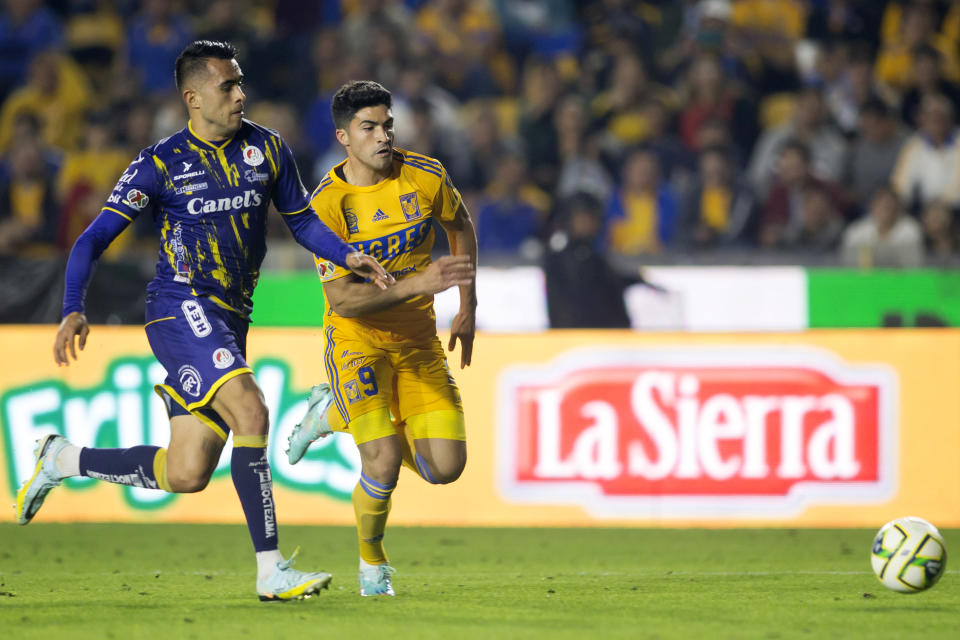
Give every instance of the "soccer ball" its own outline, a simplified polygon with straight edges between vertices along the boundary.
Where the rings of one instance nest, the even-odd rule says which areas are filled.
[[[886,587],[901,593],[914,593],[928,589],[937,583],[945,569],[947,555],[943,538],[935,526],[918,517],[905,517],[890,521],[879,530],[874,539],[871,554],[871,565],[878,578]]]

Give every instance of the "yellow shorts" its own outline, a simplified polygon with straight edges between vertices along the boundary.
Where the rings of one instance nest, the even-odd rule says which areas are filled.
[[[463,410],[459,391],[447,365],[445,351],[436,336],[430,343],[418,345],[375,342],[327,325],[324,331],[326,340],[325,357],[326,372],[333,391],[336,409],[342,422],[333,416],[331,422],[335,430],[351,432],[351,422],[356,426],[364,425],[364,434],[352,433],[358,443],[395,433],[397,426],[406,422],[411,416],[435,413],[439,416],[456,412],[461,417],[457,420],[441,420],[450,427],[444,429],[435,424],[430,429],[430,437],[465,440],[462,416]],[[392,423],[377,419],[378,427],[365,420],[354,423],[356,418],[377,411],[392,418]]]

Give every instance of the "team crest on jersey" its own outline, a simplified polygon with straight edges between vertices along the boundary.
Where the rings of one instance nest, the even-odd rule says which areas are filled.
[[[149,202],[149,198],[146,194],[135,188],[128,191],[125,198],[125,203],[134,208],[141,210],[147,206]]]
[[[352,234],[359,233],[358,219],[352,208],[347,208],[343,210],[344,218],[346,222],[348,227],[348,231]]]
[[[234,363],[236,357],[227,349],[222,347],[217,349],[213,352],[212,357],[215,368],[220,369],[226,369]]]
[[[184,392],[194,397],[199,397],[202,383],[202,378],[197,369],[190,365],[183,365],[178,371],[180,385]]]
[[[372,222],[378,222],[383,221],[388,219],[390,217],[386,213],[381,210],[383,209],[378,209],[372,218]]]
[[[263,152],[258,147],[250,145],[244,148],[242,153],[244,162],[251,166],[256,167],[262,164],[265,158]]]
[[[399,196],[401,207],[406,221],[410,221],[415,220],[421,217],[421,213],[416,192],[412,192]]]
[[[335,271],[336,267],[332,262],[326,261],[318,261],[316,265],[319,275],[322,281],[327,281],[332,277]]]

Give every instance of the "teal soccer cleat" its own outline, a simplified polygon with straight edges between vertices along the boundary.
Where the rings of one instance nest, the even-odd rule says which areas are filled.
[[[303,599],[317,593],[322,589],[328,588],[332,578],[331,574],[324,572],[314,572],[308,573],[299,571],[292,568],[295,558],[299,551],[299,546],[289,559],[277,563],[277,569],[270,578],[263,580],[257,580],[257,593],[261,601],[285,601],[297,599]]]
[[[298,425],[296,425],[288,439],[288,446],[286,453],[290,464],[296,464],[303,456],[312,442],[320,438],[330,435],[333,431],[329,423],[328,416],[329,409],[333,401],[333,396],[329,384],[323,383],[312,387],[307,413]]]
[[[361,596],[376,596],[385,595],[394,596],[395,593],[392,586],[391,577],[397,571],[388,564],[372,565],[367,563],[361,559],[358,582],[359,582]]]
[[[60,485],[62,479],[56,468],[56,456],[62,449],[70,444],[68,440],[62,436],[55,434],[50,434],[37,441],[34,453],[36,460],[36,464],[34,472],[30,479],[25,482],[18,492],[15,506],[17,523],[21,525],[27,525],[39,510],[50,490]]]

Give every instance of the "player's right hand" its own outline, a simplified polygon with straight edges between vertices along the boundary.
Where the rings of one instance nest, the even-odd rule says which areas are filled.
[[[422,295],[432,295],[443,291],[453,286],[464,286],[472,284],[476,274],[472,259],[469,255],[448,255],[442,256],[430,264],[420,275],[421,281]]]
[[[72,312],[64,317],[59,327],[55,338],[54,349],[54,357],[57,364],[69,366],[68,350],[73,359],[77,361],[77,356],[75,344],[75,338],[79,337],[79,349],[83,351],[89,331],[89,327],[85,315],[80,312]]]

